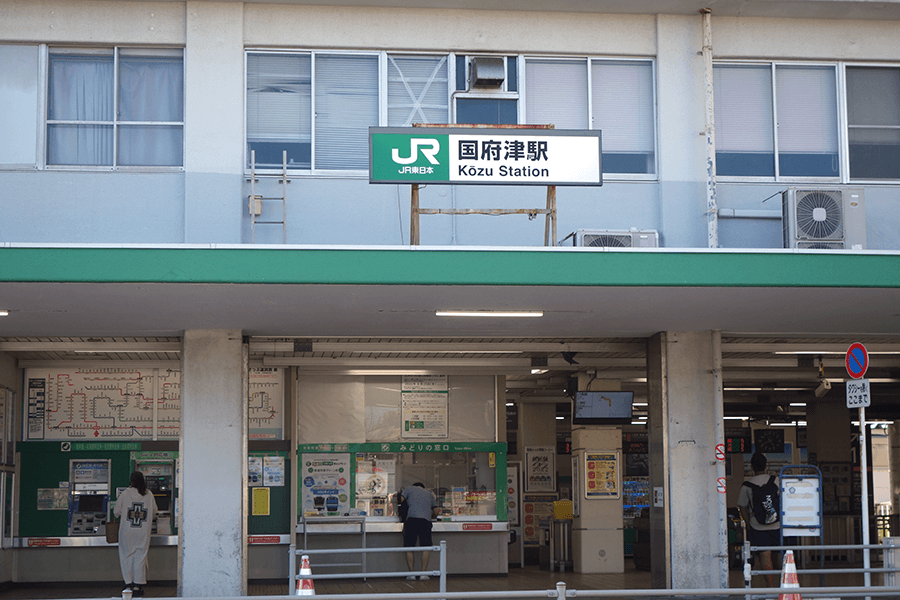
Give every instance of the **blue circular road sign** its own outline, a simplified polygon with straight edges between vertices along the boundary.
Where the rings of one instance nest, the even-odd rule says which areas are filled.
[[[846,354],[845,363],[846,369],[848,373],[852,378],[857,379],[862,378],[866,373],[868,366],[868,354],[866,348],[860,343],[853,343],[848,350]]]

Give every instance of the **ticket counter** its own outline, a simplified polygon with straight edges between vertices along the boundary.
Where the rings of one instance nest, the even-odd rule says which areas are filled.
[[[300,462],[297,543],[299,548],[316,549],[402,547],[402,524],[396,514],[398,492],[418,481],[434,492],[441,512],[433,526],[434,544],[447,540],[448,551],[447,566],[450,574],[507,574],[508,534],[506,491],[506,444],[498,443],[434,443],[319,444],[299,447]],[[378,554],[367,556],[367,571],[402,571],[406,569],[405,554]],[[436,557],[429,567],[437,569]]]

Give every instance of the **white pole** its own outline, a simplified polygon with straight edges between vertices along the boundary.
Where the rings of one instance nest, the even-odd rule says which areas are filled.
[[[866,428],[865,413],[865,407],[859,407],[860,434],[859,438],[860,442],[861,491],[862,517],[862,535],[863,545],[868,546],[870,538],[869,534],[868,493]],[[871,575],[869,571],[870,565],[870,552],[868,548],[865,548],[863,553],[864,563],[864,585],[869,588],[871,584]]]

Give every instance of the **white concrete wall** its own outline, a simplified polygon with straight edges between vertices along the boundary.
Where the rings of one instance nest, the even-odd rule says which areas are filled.
[[[659,180],[647,182],[607,181],[602,188],[559,188],[558,237],[577,229],[658,229],[665,247],[706,247],[705,152],[700,16],[657,15],[317,6],[231,2],[114,2],[78,0],[4,3],[0,27],[0,43],[185,46],[185,160],[183,173],[0,172],[1,241],[45,243],[51,242],[238,243],[250,242],[250,223],[246,208],[249,189],[244,172],[243,48],[394,50],[657,58]],[[409,186],[372,186],[362,177],[297,176],[288,189],[287,242],[299,244],[409,244]],[[712,8],[713,51],[715,59],[900,61],[900,22],[855,20],[719,17]],[[511,215],[503,218],[426,216],[421,219],[422,244],[432,245],[543,245],[543,220]],[[544,204],[543,188],[427,186],[421,195],[422,207],[520,208]],[[868,248],[900,249],[900,214],[894,208],[900,196],[900,185],[866,186]],[[781,247],[778,219],[722,219],[719,243],[725,247]],[[778,208],[760,202],[782,184],[719,184],[719,208]],[[256,243],[281,243],[281,226],[257,228]]]

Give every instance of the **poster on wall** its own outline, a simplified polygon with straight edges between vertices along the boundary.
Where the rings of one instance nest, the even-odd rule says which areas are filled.
[[[586,451],[584,462],[584,498],[589,499],[615,499],[619,497],[619,483],[620,479],[619,466],[619,451]]]
[[[509,523],[511,527],[516,527],[520,525],[520,514],[521,510],[520,501],[520,464],[517,462],[509,462],[507,469],[507,511]]]
[[[284,384],[283,369],[278,367],[254,367],[249,369],[248,422],[249,429],[248,434],[250,440],[271,439],[283,439],[284,419],[283,407],[284,403]]]
[[[549,447],[531,447],[526,449],[526,464],[525,468],[526,486],[526,492],[552,492],[556,490],[555,464],[555,448]]]
[[[339,516],[349,512],[351,457],[350,453],[319,453],[313,454],[303,453],[301,457],[301,508],[303,516],[307,518],[322,516]]]
[[[541,542],[541,521],[548,522],[553,518],[553,511],[554,503],[559,497],[555,494],[526,494],[523,497],[523,541],[525,546],[538,546]]]
[[[449,434],[448,416],[449,412],[449,387],[446,375],[421,375],[417,376],[402,376],[401,381],[401,439],[420,439],[447,438]]]

